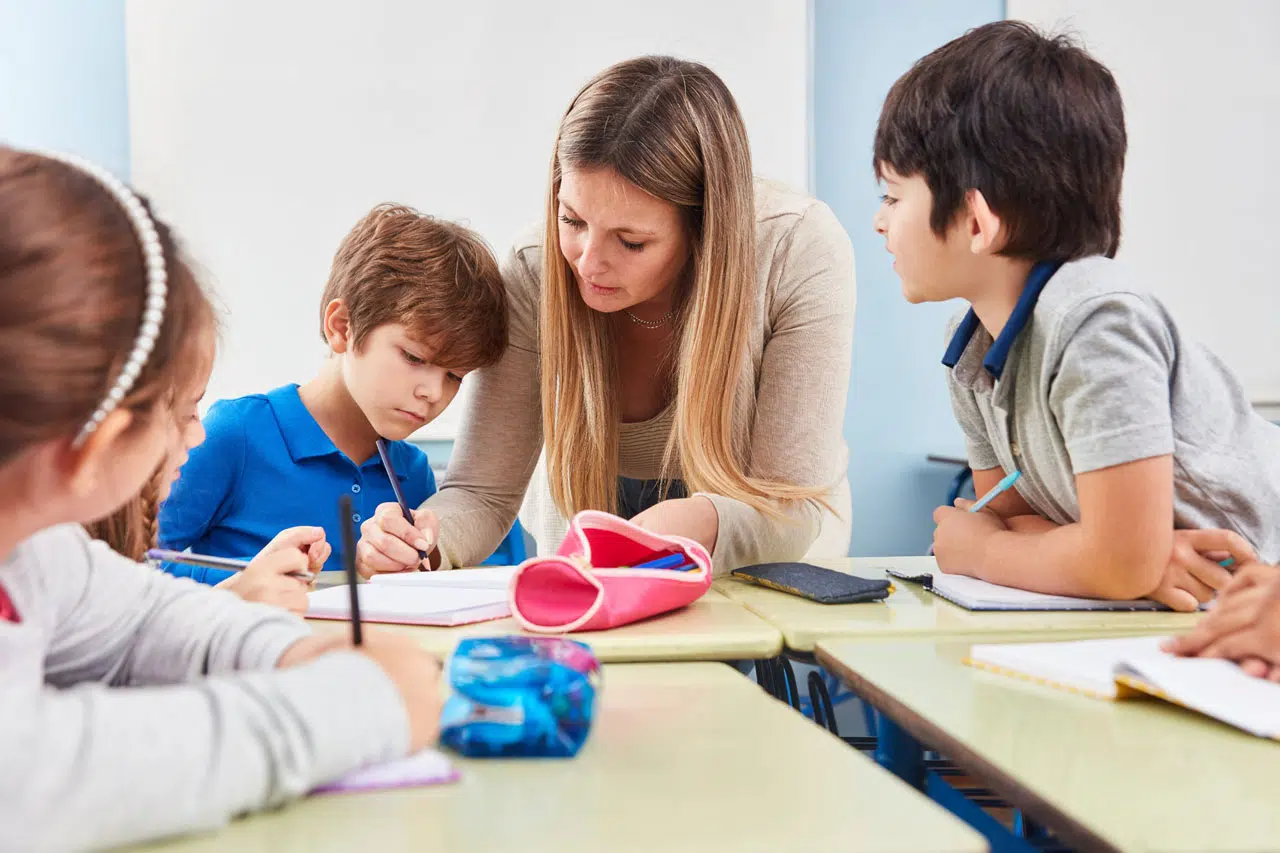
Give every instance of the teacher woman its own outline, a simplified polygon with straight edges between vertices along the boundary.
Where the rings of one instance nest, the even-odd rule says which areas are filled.
[[[712,552],[716,574],[747,564],[803,558],[825,526],[845,529],[836,554],[847,548],[848,488],[842,426],[850,369],[855,293],[852,249],[847,235],[826,204],[753,176],[746,132],[733,96],[706,66],[668,57],[643,57],[611,66],[585,85],[572,101],[556,135],[544,222],[515,245],[504,266],[510,317],[510,348],[498,364],[467,376],[474,389],[442,488],[416,514],[416,529],[389,503],[363,525],[357,556],[363,573],[402,571],[420,564],[413,544],[434,546],[428,562],[438,568],[477,564],[494,550],[525,503],[523,519],[544,553],[558,548],[568,517],[585,508],[614,512],[650,530],[693,538]]]

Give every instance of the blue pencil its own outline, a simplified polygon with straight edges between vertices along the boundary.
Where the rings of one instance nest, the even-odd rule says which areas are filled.
[[[1014,471],[1006,476],[992,489],[978,500],[969,508],[969,512],[973,513],[981,510],[987,506],[990,502],[1014,485],[1021,475],[1021,471]]]

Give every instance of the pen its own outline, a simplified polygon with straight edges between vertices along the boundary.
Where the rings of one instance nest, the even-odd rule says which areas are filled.
[[[990,502],[1014,485],[1021,475],[1021,471],[1014,471],[1006,476],[992,489],[978,500],[969,508],[969,512],[973,513],[981,510],[987,506]]]
[[[384,438],[379,437],[376,441],[376,446],[398,504],[406,521],[412,526],[416,526],[413,514],[405,498],[390,456],[389,448]],[[420,549],[417,551],[420,563],[428,558],[427,552]]]
[[[162,549],[151,549],[146,552],[146,557],[149,561],[160,562],[169,562],[235,572],[242,571],[248,567],[249,562],[243,560]],[[310,584],[314,579],[314,574],[310,572],[290,572],[289,576]]]
[[[344,494],[339,499],[340,524],[343,549],[343,562],[346,573],[350,599],[350,614],[352,629],[352,641],[354,646],[358,647],[362,645],[362,629],[360,613],[355,554],[356,541],[352,513],[352,504],[349,496]]]

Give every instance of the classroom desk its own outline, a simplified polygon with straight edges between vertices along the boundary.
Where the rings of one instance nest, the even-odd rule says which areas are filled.
[[[974,853],[988,849],[981,836],[873,763],[768,697],[733,669],[720,663],[606,665],[596,727],[579,756],[569,760],[456,760],[464,778],[457,784],[425,789],[312,798],[275,813],[241,819],[220,832],[146,848],[176,853],[233,850],[249,853],[387,853],[437,851],[557,853],[719,851],[897,851],[901,853]]]
[[[781,651],[782,639],[778,630],[741,605],[710,589],[703,598],[686,608],[616,629],[566,635],[589,644],[603,662],[723,661],[774,657]],[[378,629],[413,637],[427,650],[443,658],[450,655],[463,636],[492,636],[525,633],[512,618],[452,628],[398,625],[375,625]],[[316,631],[350,630],[348,622],[310,620]]]
[[[1256,738],[1196,714],[1155,700],[1106,702],[982,671],[962,664],[969,642],[918,640],[872,644],[841,640],[819,642],[816,658],[904,732],[894,736],[899,754],[886,756],[910,777],[925,773],[921,764],[914,771],[904,763],[905,752],[935,749],[1066,842],[1082,849],[1138,851],[1280,851],[1280,744]],[[1033,641],[1034,637],[1008,636],[1010,642]]]
[[[974,641],[995,640],[1006,634],[1036,632],[1058,636],[1071,636],[1177,633],[1189,629],[1198,615],[1164,612],[974,612],[958,607],[909,582],[891,578],[896,590],[883,602],[846,605],[825,605],[727,577],[717,580],[713,588],[740,603],[781,631],[786,649],[803,657],[811,653],[818,642],[836,639],[883,640],[887,639],[964,637]],[[917,573],[936,571],[936,564],[932,557],[899,557],[895,558],[850,558],[818,562],[814,564],[868,578],[884,578],[884,567]]]

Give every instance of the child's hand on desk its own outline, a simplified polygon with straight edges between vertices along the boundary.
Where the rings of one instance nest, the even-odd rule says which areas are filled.
[[[281,668],[306,664],[324,654],[341,649],[354,650],[373,659],[395,685],[405,706],[409,722],[411,743],[410,751],[417,751],[435,743],[438,739],[441,705],[439,682],[441,671],[441,662],[408,638],[366,629],[361,647],[352,647],[350,633],[345,631],[310,636],[298,641],[288,649],[277,664]]]
[[[1251,675],[1280,682],[1280,568],[1252,561],[1240,567],[1231,580],[1223,589],[1214,607],[1188,634],[1172,639],[1165,644],[1164,649],[1178,655],[1220,658],[1236,661]]]
[[[985,550],[992,535],[1009,530],[1002,517],[986,509],[973,513],[967,511],[973,502],[966,500],[957,500],[954,507],[942,506],[935,509],[934,518],[936,526],[933,542],[934,555],[940,568],[946,572],[977,577],[985,557]]]
[[[390,502],[379,505],[373,516],[361,525],[361,537],[356,550],[357,567],[361,575],[367,578],[379,573],[391,573],[432,568],[420,560],[418,552],[422,551],[430,555],[438,540],[439,520],[434,512],[425,509],[413,510],[415,523],[411,526],[404,517],[398,503]]]
[[[1242,565],[1257,559],[1254,550],[1244,539],[1233,531],[1208,529],[1204,530],[1175,530],[1173,548],[1169,562],[1158,588],[1147,597],[1179,611],[1191,612],[1210,600],[1232,580],[1232,573],[1218,563],[1230,557],[1237,565]]]
[[[283,550],[296,549],[307,555],[308,561],[308,570],[314,575],[319,575],[332,551],[332,546],[326,540],[324,527],[301,526],[288,528],[280,532],[259,552],[258,556]]]
[[[292,575],[312,572],[313,558],[308,549],[317,542],[315,531],[319,530],[319,541],[323,543],[324,531],[318,528],[290,528],[280,534],[259,553],[243,571],[238,572],[216,585],[232,592],[246,601],[265,603],[301,614],[309,608],[307,594],[310,584]]]

